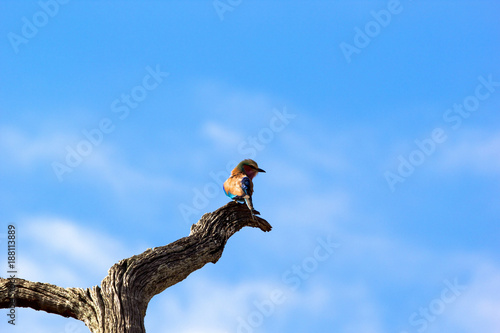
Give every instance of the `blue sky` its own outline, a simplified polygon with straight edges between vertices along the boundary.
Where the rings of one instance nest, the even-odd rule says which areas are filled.
[[[164,245],[188,235],[191,223],[228,202],[220,186],[233,164],[245,158],[253,157],[266,172],[255,179],[254,205],[275,228],[269,233],[246,228],[231,238],[218,264],[210,264],[152,299],[145,322],[148,332],[352,332],[371,333],[498,332],[500,328],[500,226],[500,130],[499,4],[495,1],[188,1],[108,2],[40,0],[36,1],[3,1],[0,5],[0,151],[3,158],[0,167],[0,240],[4,246],[8,224],[18,228],[18,277],[70,287],[89,287],[100,283],[113,263],[149,248]],[[2,332],[87,332],[79,321],[19,308],[16,328],[1,319]],[[0,275],[6,275],[6,255],[0,255]]]

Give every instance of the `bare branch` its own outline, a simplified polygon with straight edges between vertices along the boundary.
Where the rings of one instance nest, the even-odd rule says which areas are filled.
[[[81,302],[82,289],[70,288],[63,288],[47,283],[33,282],[22,279],[8,279],[0,278],[0,308],[10,308],[12,300],[10,296],[14,296],[15,307],[29,307],[37,310],[41,310],[66,317],[70,317],[80,319],[79,315],[82,311],[85,304]],[[12,287],[14,289],[11,293]]]
[[[149,249],[142,253],[123,260],[112,266],[100,285],[85,290],[78,288],[63,288],[49,284],[16,279],[16,306],[31,308],[78,319],[84,321],[92,332],[145,332],[144,322],[147,306],[152,297],[160,293],[169,287],[183,280],[194,271],[199,269],[209,262],[216,263],[221,256],[226,243],[231,236],[245,226],[260,228],[263,231],[270,231],[272,227],[267,221],[259,217],[253,218],[246,205],[231,202],[214,212],[203,215],[199,222],[192,226],[190,235],[165,246]],[[11,300],[8,294],[9,280],[0,278],[0,308],[9,308]]]

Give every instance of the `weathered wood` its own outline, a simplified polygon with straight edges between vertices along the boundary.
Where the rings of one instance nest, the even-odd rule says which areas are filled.
[[[194,271],[200,269],[207,263],[216,263],[221,256],[226,243],[231,236],[245,226],[260,228],[263,231],[270,231],[272,227],[267,221],[257,216],[253,219],[246,205],[231,202],[211,213],[204,214],[198,222],[192,225],[190,235],[165,246],[149,249],[142,253],[120,261],[110,268],[101,285],[85,289],[79,288],[63,288],[46,283],[34,282],[21,279],[15,279],[16,290],[15,295],[16,306],[30,308],[82,320],[93,333],[116,333],[120,332],[137,333],[145,333],[144,320],[149,300],[167,288],[183,280]],[[9,280],[0,277],[0,308],[9,308],[11,303],[8,292]]]

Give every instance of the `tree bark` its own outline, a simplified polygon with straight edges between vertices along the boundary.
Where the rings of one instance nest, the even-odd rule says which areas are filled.
[[[142,253],[120,261],[110,268],[100,287],[96,286],[89,288],[64,288],[46,283],[33,282],[22,279],[11,280],[0,278],[0,308],[10,308],[12,300],[9,293],[10,284],[15,283],[15,307],[25,307],[82,320],[93,333],[116,333],[120,332],[137,333],[145,333],[144,320],[149,300],[167,288],[183,280],[194,271],[199,269],[209,262],[216,263],[221,256],[226,243],[231,236],[245,226],[260,228],[263,231],[270,231],[272,227],[267,221],[257,216],[253,219],[246,205],[231,202],[211,213],[204,214],[198,222],[192,225],[190,235],[165,246],[149,249]]]

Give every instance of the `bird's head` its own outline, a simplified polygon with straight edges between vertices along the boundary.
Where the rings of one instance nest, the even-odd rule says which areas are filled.
[[[234,172],[242,172],[252,179],[260,172],[265,172],[264,170],[259,168],[257,163],[251,159],[245,159],[239,163],[233,171]]]

